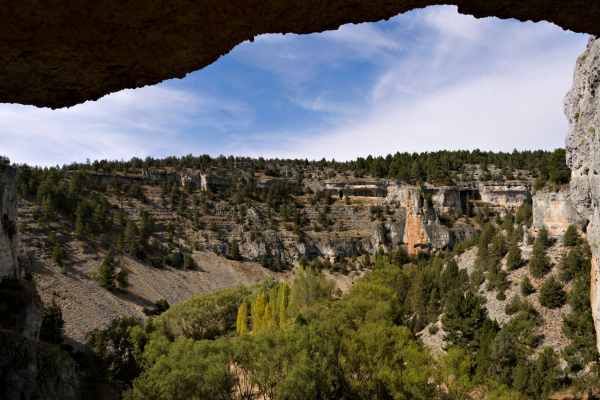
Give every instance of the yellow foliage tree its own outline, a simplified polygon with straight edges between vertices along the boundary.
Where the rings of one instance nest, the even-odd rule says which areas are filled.
[[[248,333],[248,306],[245,301],[239,306],[238,310],[236,322],[236,331],[239,336],[244,335]]]
[[[266,302],[266,298],[264,293],[260,291],[257,295],[252,305],[251,313],[252,319],[252,330],[254,333],[258,332],[262,330],[264,326],[264,318]]]

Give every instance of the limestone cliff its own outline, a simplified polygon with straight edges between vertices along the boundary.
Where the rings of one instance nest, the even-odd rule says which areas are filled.
[[[537,191],[533,197],[533,228],[539,229],[545,226],[552,237],[559,237],[563,235],[567,229],[569,225],[583,226],[584,221],[577,212],[571,201],[568,190],[558,191],[559,192],[545,191]]]
[[[17,246],[16,223],[16,189],[15,184],[16,174],[14,169],[7,165],[0,165],[0,279],[4,277],[18,277]]]
[[[16,195],[16,172],[5,159],[0,159],[0,308],[2,312],[0,316],[0,398],[8,400],[59,399],[76,399],[80,397],[80,383],[78,369],[72,357],[57,346],[39,342],[39,334],[42,321],[42,304],[34,284],[25,279],[19,268],[17,253],[18,239],[16,225],[17,204]]]
[[[598,348],[600,349],[600,301],[599,292],[600,286],[600,174],[600,40],[591,38],[586,50],[577,61],[573,86],[565,101],[565,112],[569,121],[570,125],[567,141],[567,163],[571,169],[572,173],[570,193],[573,204],[582,217],[588,221],[587,232],[587,237],[593,252],[592,267],[591,298]]]
[[[424,249],[434,248],[435,249],[442,249],[450,244],[450,233],[447,227],[443,226],[440,222],[432,201],[425,198],[424,193],[421,188],[412,186],[391,184],[388,188],[388,193],[386,201],[404,210],[406,215],[403,233],[403,241],[409,254],[413,255]],[[439,194],[439,196],[444,198],[447,196]]]

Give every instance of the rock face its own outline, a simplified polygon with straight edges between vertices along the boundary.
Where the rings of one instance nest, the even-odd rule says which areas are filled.
[[[424,249],[434,248],[435,249],[442,249],[450,244],[450,233],[447,227],[441,225],[432,201],[429,205],[421,189],[413,186],[401,186],[393,184],[388,187],[388,194],[386,198],[387,202],[405,210],[405,222],[403,232],[403,241],[409,254],[413,255]]]
[[[530,187],[522,182],[515,182],[517,183],[493,184],[489,184],[483,183],[479,185],[479,190],[480,198],[482,202],[490,205],[498,210],[502,214],[509,211],[512,212],[516,211],[527,198],[530,194]]]
[[[17,200],[16,195],[16,170],[9,166],[5,159],[0,159],[0,307],[3,311],[0,316],[0,398],[10,400],[57,399],[76,399],[80,397],[79,378],[75,363],[71,357],[56,346],[51,346],[38,341],[42,318],[42,305],[35,287],[31,282],[24,280],[18,264],[17,251],[18,239],[16,225]]]
[[[573,87],[566,97],[565,104],[565,112],[569,121],[570,125],[567,141],[567,162],[572,172],[570,196],[574,206],[581,216],[588,221],[587,230],[587,237],[593,253],[592,264],[591,300],[598,346],[600,350],[600,269],[600,134],[600,41],[592,38],[585,52],[577,61]]]
[[[569,225],[575,225],[581,228],[584,226],[584,220],[578,213],[571,201],[569,190],[566,190],[557,192],[539,191],[533,196],[533,228],[540,229],[545,226],[548,230],[549,235],[555,237],[563,236]]]
[[[33,0],[24,0],[8,4],[0,10],[0,101],[54,107],[62,107],[97,98],[114,91],[157,83],[168,78],[181,77],[188,73],[210,64],[238,44],[263,33],[307,33],[334,29],[342,24],[381,20],[417,8],[440,4],[455,4],[460,12],[480,17],[493,16],[537,21],[548,20],[573,31],[600,34],[600,2],[585,0],[453,0],[449,1],[429,0],[327,0],[244,0],[228,1],[206,0],[192,2],[184,0],[156,1],[133,0],[125,3],[114,0],[58,4]]]
[[[16,189],[15,185],[16,173],[12,167],[0,165],[0,280],[5,277],[17,278],[19,274],[17,255],[16,214]]]

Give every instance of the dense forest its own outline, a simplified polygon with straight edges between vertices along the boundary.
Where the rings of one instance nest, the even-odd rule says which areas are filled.
[[[492,166],[508,179],[519,177],[519,171],[531,172],[538,180],[538,185],[542,186],[547,182],[553,184],[563,184],[569,182],[570,172],[565,163],[565,149],[557,149],[553,151],[514,151],[510,153],[479,151],[444,151],[417,153],[397,153],[384,156],[372,156],[344,162],[323,159],[319,161],[274,159],[222,156],[214,158],[208,155],[175,157],[160,159],[149,157],[145,159],[133,158],[128,161],[117,161],[101,160],[82,164],[76,163],[62,167],[69,170],[89,170],[113,173],[155,168],[188,168],[205,170],[210,168],[241,169],[248,171],[263,171],[274,176],[278,176],[292,169],[298,170],[313,169],[332,169],[336,171],[351,171],[358,175],[369,175],[380,178],[389,178],[412,183],[419,182],[448,183],[467,170],[469,166],[478,165],[483,172],[481,179],[493,179],[488,167]]]
[[[227,399],[544,399],[564,387],[582,394],[600,387],[600,379],[589,297],[590,249],[574,227],[570,228],[560,240],[567,250],[555,272],[550,274],[546,250],[553,242],[543,228],[534,240],[534,253],[527,263],[523,260],[518,246],[524,235],[513,217],[487,223],[478,237],[450,252],[429,256],[409,257],[401,251],[372,257],[372,271],[357,282],[347,294],[340,295],[315,266],[299,267],[290,282],[269,280],[257,286],[228,289],[211,294],[197,296],[173,307],[163,303],[154,316],[144,323],[133,318],[115,319],[107,329],[93,331],[88,336],[88,344],[94,353],[83,360],[105,374],[102,379],[124,388],[124,398],[132,400]],[[513,317],[502,326],[489,317],[479,290],[482,284],[501,298],[506,288],[506,272],[500,268],[500,260],[507,255],[508,270],[526,269],[532,277],[544,279],[540,287],[540,303],[550,310],[568,304],[570,310],[562,322],[562,329],[570,344],[560,354],[550,347],[543,347],[539,329],[544,317],[527,299],[536,290],[527,278],[521,284],[520,293],[507,303],[506,312]],[[422,344],[419,336],[424,330],[435,335],[441,328],[444,337],[443,353],[435,354]],[[477,249],[476,268],[471,274],[457,265],[455,257],[474,245]],[[49,313],[46,337],[60,337],[60,326],[55,313]]]

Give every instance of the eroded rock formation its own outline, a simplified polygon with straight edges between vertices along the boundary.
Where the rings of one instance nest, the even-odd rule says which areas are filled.
[[[589,43],[585,52],[579,58],[577,62],[573,86],[565,101],[565,112],[570,123],[570,127],[567,142],[567,162],[572,171],[570,194],[573,204],[582,217],[589,221],[587,227],[587,237],[593,253],[592,264],[591,300],[598,346],[600,350],[600,300],[599,296],[600,284],[600,111],[600,41],[592,38]]]
[[[600,34],[600,2],[584,0],[453,0],[449,1],[429,0],[300,0],[248,0],[226,1],[204,0],[194,2],[179,0],[149,2],[141,0],[122,2],[111,0],[60,3],[24,0],[5,4],[0,11],[0,101],[54,107],[63,107],[98,98],[113,91],[153,84],[169,78],[182,77],[188,73],[208,65],[240,43],[263,33],[307,33],[334,29],[345,23],[374,21],[389,18],[412,9],[441,4],[456,4],[460,12],[480,17],[493,16],[537,21],[548,20],[573,31]]]
[[[584,220],[577,212],[571,201],[568,190],[558,191],[559,192],[545,191],[538,191],[533,197],[533,228],[540,229],[545,226],[552,237],[559,237],[563,235],[567,229],[569,225],[575,225],[581,228],[584,224]]]
[[[16,173],[12,167],[0,165],[0,280],[5,277],[17,278],[19,274],[17,256],[16,214],[16,189],[15,185]]]

